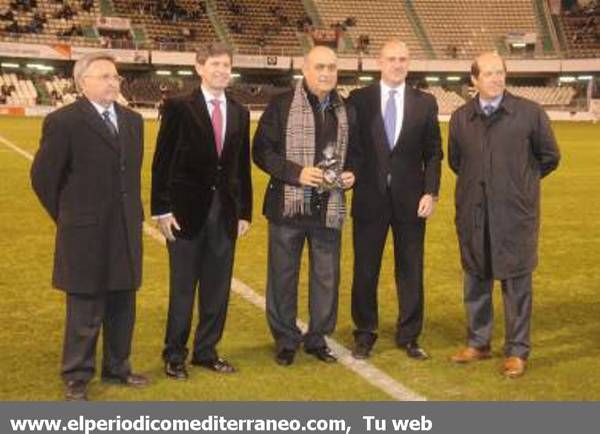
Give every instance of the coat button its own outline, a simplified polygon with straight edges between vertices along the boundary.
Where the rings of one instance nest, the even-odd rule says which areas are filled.
[[[214,184],[212,187],[211,185],[211,190],[214,191],[216,190],[216,186]]]
[[[126,168],[125,164],[122,164],[120,167],[121,172],[124,172]]]
[[[218,171],[222,170],[222,166],[220,165],[218,165],[217,168],[217,170],[220,170]]]

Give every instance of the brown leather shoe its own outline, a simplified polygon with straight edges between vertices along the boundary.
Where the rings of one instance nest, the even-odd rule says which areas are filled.
[[[526,368],[527,360],[516,356],[512,356],[506,358],[503,365],[503,375],[509,378],[517,378],[523,375]]]
[[[451,357],[451,361],[455,363],[468,363],[472,362],[491,358],[491,352],[489,348],[485,349],[480,349],[473,347],[467,347],[456,354]]]
[[[66,383],[65,388],[65,401],[88,401],[87,390],[87,381],[79,380],[71,380]]]

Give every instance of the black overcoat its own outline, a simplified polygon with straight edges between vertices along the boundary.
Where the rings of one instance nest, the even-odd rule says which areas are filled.
[[[54,287],[70,292],[94,295],[105,291],[130,290],[140,287],[142,271],[142,235],[143,213],[140,190],[140,174],[143,155],[143,120],[140,115],[115,103],[119,135],[114,138],[98,112],[85,97],[51,113],[44,120],[40,147],[35,156],[31,170],[32,186],[40,201],[56,224],[56,235],[53,280]]]
[[[455,222],[459,241],[462,264],[465,271],[485,278],[486,263],[484,255],[484,215],[486,202],[488,208],[492,273],[495,279],[505,279],[530,273],[535,269],[538,260],[537,251],[540,216],[540,179],[556,169],[560,156],[548,116],[540,106],[533,102],[510,94],[506,92],[497,111],[489,119],[483,115],[478,98],[473,99],[454,112],[450,119],[448,152],[450,166],[457,176],[455,196],[456,214]]]

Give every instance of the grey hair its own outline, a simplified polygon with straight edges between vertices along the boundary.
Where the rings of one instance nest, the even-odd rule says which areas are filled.
[[[73,69],[73,76],[77,90],[80,92],[82,91],[81,85],[81,81],[85,73],[93,62],[101,60],[105,60],[111,62],[116,66],[116,60],[114,56],[108,53],[104,52],[96,52],[87,54],[82,57],[78,60],[76,62]]]

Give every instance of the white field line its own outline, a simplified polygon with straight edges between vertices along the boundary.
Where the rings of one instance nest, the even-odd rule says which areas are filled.
[[[351,354],[351,351],[335,340],[331,338],[327,338],[328,344],[337,357],[340,363],[364,379],[368,383],[384,392],[392,398],[399,401],[426,401],[425,397],[416,393],[400,383],[378,368],[366,361],[354,359]],[[232,280],[232,288],[233,292],[240,296],[245,300],[265,312],[265,298],[248,286],[234,277]],[[33,160],[33,155],[15,144],[0,136],[0,142],[15,152],[31,161]],[[164,245],[165,240],[161,233],[154,227],[144,222],[144,232],[153,239]],[[304,332],[307,328],[306,324],[298,319],[298,325]]]

